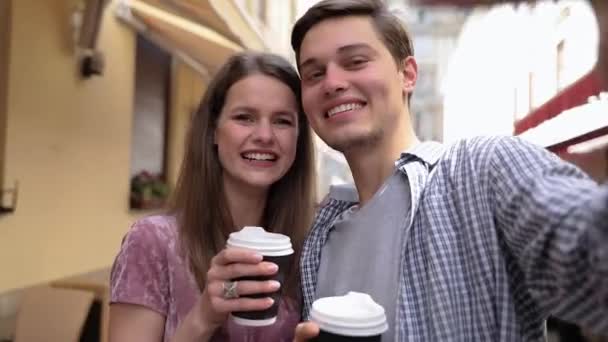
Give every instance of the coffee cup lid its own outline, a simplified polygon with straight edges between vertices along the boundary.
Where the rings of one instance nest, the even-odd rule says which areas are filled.
[[[378,304],[367,294],[355,292],[350,292],[344,296],[329,297],[321,298],[315,301],[312,306],[311,319],[317,323],[322,330],[335,334],[346,336],[373,336],[383,334],[388,328],[385,312],[382,306]]]
[[[294,252],[292,248],[291,242],[288,236],[282,234],[266,232],[263,227],[247,226],[237,232],[230,233],[227,243],[228,246],[246,248],[255,250],[263,255],[272,256],[280,256],[292,254]]]

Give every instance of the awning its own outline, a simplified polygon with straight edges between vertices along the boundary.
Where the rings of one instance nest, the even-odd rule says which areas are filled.
[[[555,116],[520,134],[520,137],[547,148],[554,152],[559,153],[565,151],[570,147],[577,146],[575,145],[608,135],[608,93],[603,93],[598,97],[593,97],[589,103],[566,110]]]
[[[239,8],[233,0],[120,0],[117,7],[117,15],[135,29],[171,52],[183,58],[203,73],[213,73],[231,55],[244,49],[267,50],[262,37],[248,21],[246,16]]]
[[[604,93],[597,96],[601,91],[601,87],[597,71],[593,70],[519,121],[515,125],[515,134],[558,153],[564,151],[570,147],[580,143],[604,136],[608,134],[608,96]]]

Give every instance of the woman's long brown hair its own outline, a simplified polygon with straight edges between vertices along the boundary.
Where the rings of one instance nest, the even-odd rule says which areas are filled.
[[[219,71],[209,85],[197,111],[193,116],[186,140],[185,152],[170,211],[177,218],[180,248],[192,272],[201,291],[205,288],[205,277],[212,258],[224,247],[229,233],[240,228],[234,226],[223,188],[222,179],[222,169],[213,140],[213,135],[229,89],[235,83],[251,74],[262,74],[276,79],[288,86],[296,97],[299,109],[299,130],[295,160],[285,176],[270,187],[261,223],[266,230],[290,236],[295,252],[292,264],[286,274],[286,281],[283,285],[286,295],[299,302],[299,276],[298,263],[301,247],[312,221],[316,191],[314,152],[310,128],[303,113],[300,98],[300,81],[294,68],[283,58],[272,54],[245,52],[231,57]]]

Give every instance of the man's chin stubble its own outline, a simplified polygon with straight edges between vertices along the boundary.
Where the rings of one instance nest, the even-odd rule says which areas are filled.
[[[332,141],[326,142],[328,146],[344,154],[348,154],[352,152],[359,151],[371,150],[378,145],[383,135],[382,130],[377,132],[371,133],[364,136],[357,137],[346,139],[341,140],[343,141]]]

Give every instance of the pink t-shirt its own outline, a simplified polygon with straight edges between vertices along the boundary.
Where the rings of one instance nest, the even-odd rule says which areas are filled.
[[[141,305],[158,312],[166,317],[163,342],[170,341],[181,321],[190,310],[200,294],[193,276],[178,252],[176,220],[169,216],[152,216],[137,221],[127,233],[123,240],[121,248],[112,268],[110,284],[111,303],[125,303]],[[246,327],[235,324],[230,318],[216,333],[210,341],[270,341],[289,342],[293,340],[294,330],[300,318],[298,310],[292,305],[287,305],[285,301],[281,301],[276,324],[265,327]]]

